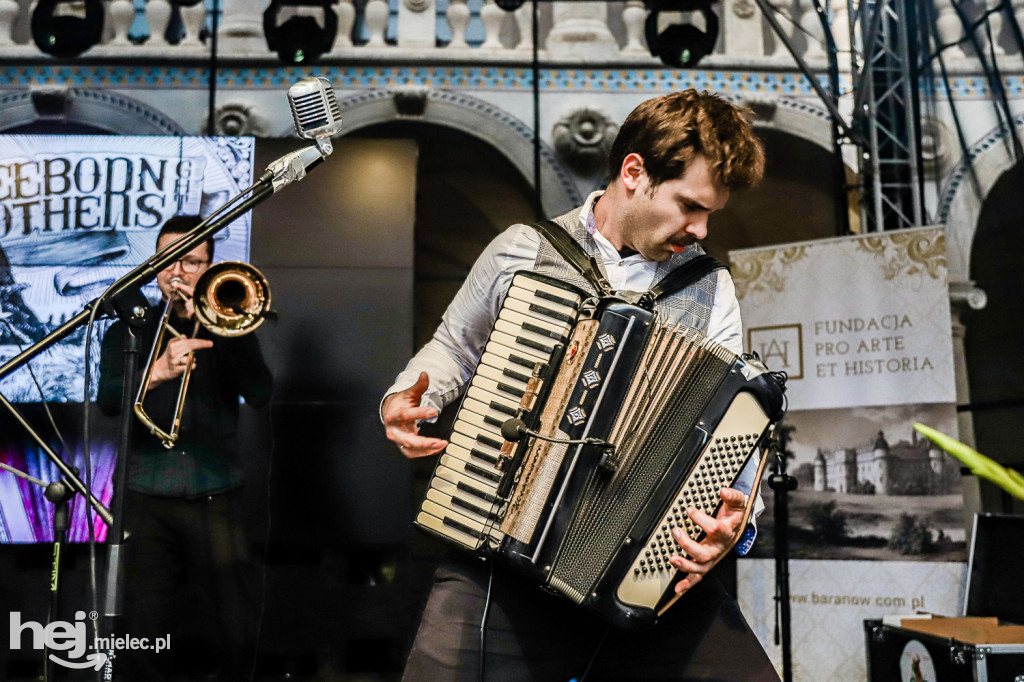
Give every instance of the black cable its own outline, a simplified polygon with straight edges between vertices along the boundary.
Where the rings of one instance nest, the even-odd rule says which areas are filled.
[[[271,507],[272,495],[272,467],[276,444],[274,436],[273,407],[272,403],[267,405],[268,427],[270,431],[270,450],[268,457],[266,479],[266,524],[262,555],[260,563],[260,604],[255,637],[253,644],[253,660],[250,675],[250,682],[255,681],[263,625],[266,611],[267,583],[267,563],[272,525]],[[276,346],[276,338],[272,338],[268,352]],[[270,352],[269,355],[276,357],[276,353]]]
[[[479,628],[480,636],[479,678],[479,682],[484,682],[485,678],[486,633],[486,624],[491,600],[494,572],[494,566],[493,561],[489,562],[489,573],[487,590],[485,600],[484,607]]]
[[[826,48],[827,46],[827,40],[818,38],[809,31],[803,28],[793,16],[787,12],[782,10],[780,7],[769,2],[766,2],[767,6],[771,8],[774,13],[779,15],[792,25],[796,29],[810,39]]]
[[[604,633],[596,646],[592,655],[585,669],[579,679],[579,682],[584,682],[598,656],[611,629],[611,625],[610,624],[606,626]]]
[[[218,60],[218,35],[220,4],[219,0],[213,0],[211,13],[210,56],[208,83],[208,109],[207,136],[214,136],[216,131],[215,121],[216,107],[217,74],[219,69]]]
[[[61,444],[64,453],[67,455],[71,453],[53,416],[42,388],[33,370],[32,370],[30,362],[26,362],[26,367],[40,397],[44,410],[57,437]],[[12,333],[13,336],[17,336],[16,330],[6,318],[0,318]],[[24,348],[15,340],[15,345],[19,348],[19,352],[24,353]]]
[[[85,477],[83,482],[86,494],[85,516],[88,529],[89,549],[90,594],[93,612],[99,614],[97,572],[96,541],[94,527],[94,511],[88,501],[92,494],[92,470],[89,434],[89,413],[91,374],[90,370],[92,334],[101,297],[93,302],[86,328],[84,361],[83,414],[83,452],[85,468]],[[92,624],[94,639],[99,637],[99,618],[92,619]],[[97,679],[102,679],[102,668],[97,671]]]
[[[994,79],[999,85],[999,95],[1007,118],[1005,123],[1011,135],[1015,157],[1013,162],[1018,163],[1024,156],[1024,150],[1013,123],[1013,117],[1005,91],[1002,85],[1002,76],[999,67],[995,49],[997,36],[993,36],[990,22],[985,23],[986,36],[988,41]]]
[[[540,220],[543,216],[541,184],[540,121],[540,81],[539,54],[539,0],[531,0],[531,9],[532,57],[531,62],[532,82],[533,118],[533,155],[535,218]]]
[[[952,2],[952,6],[960,19],[963,28],[975,51],[984,72],[990,88],[995,93],[997,117],[1003,126],[1003,116],[1012,138],[1015,162],[1019,162],[1024,156],[1024,149],[1012,124],[1013,118],[1001,80],[995,79],[992,71],[985,57],[984,52],[973,30],[968,31],[969,21],[962,7],[956,2]],[[988,27],[987,12],[984,17]]]
[[[936,54],[942,77],[942,81],[956,130],[962,157],[969,171],[969,176],[976,196],[981,197],[982,193],[980,183],[970,155],[970,151],[964,131],[950,84],[950,78],[941,51]],[[928,26],[933,40],[937,42],[939,38],[936,23],[936,17],[932,14],[935,10],[928,2],[922,5],[927,15],[923,24]]]

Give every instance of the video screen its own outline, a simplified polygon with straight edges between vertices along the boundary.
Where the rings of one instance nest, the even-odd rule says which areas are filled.
[[[0,135],[0,365],[11,359],[80,312],[118,278],[153,255],[158,231],[165,221],[178,213],[207,216],[253,183],[254,138],[127,136]],[[83,326],[31,361],[32,374],[24,366],[0,380],[0,392],[8,401],[26,408],[26,418],[66,462],[85,472],[80,417],[85,391],[85,330]],[[52,542],[52,506],[41,487],[0,469],[0,543]],[[47,483],[60,476],[36,443],[0,407],[0,461]],[[110,480],[116,447],[114,434],[102,430],[90,439],[94,495],[106,504],[110,501]],[[214,236],[216,259],[248,261],[250,215],[244,214]],[[89,400],[96,400],[100,340],[110,321],[105,319],[94,326],[91,346]],[[65,452],[41,405],[47,402],[67,424],[61,431],[69,452]],[[83,513],[74,513],[69,541],[88,540],[88,529]],[[159,301],[159,292],[152,282],[142,291],[153,304]],[[97,522],[97,540],[106,536],[101,522]]]

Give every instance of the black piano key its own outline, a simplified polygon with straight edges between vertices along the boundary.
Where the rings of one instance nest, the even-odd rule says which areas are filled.
[[[545,317],[558,320],[567,323],[572,323],[573,319],[570,315],[567,315],[536,304],[530,304],[528,309],[532,312],[535,312]]]
[[[497,385],[498,389],[502,391],[518,398],[522,398],[525,393],[526,392],[513,386],[499,382]]]
[[[501,475],[488,470],[468,462],[465,465],[465,470],[472,473],[497,483],[501,482]]]
[[[478,489],[463,482],[459,482],[456,486],[458,490],[465,492],[493,504],[497,502],[498,500],[497,496]]]
[[[475,438],[476,441],[493,448],[500,450],[503,444],[503,442],[488,437],[482,434],[477,434]]]
[[[474,448],[470,450],[471,455],[489,463],[493,465],[497,465],[498,457],[489,454]]]
[[[516,409],[494,401],[489,402],[489,407],[497,411],[507,414],[511,416],[515,416],[517,412]]]
[[[505,420],[501,420],[489,415],[483,415],[483,421],[487,424],[497,427],[499,431]]]
[[[488,510],[468,502],[458,497],[452,496],[451,500],[453,506],[462,508],[491,520],[495,520],[495,515]]]
[[[510,362],[527,368],[532,372],[536,365],[543,364],[538,361],[520,356],[510,352],[508,359]]]
[[[516,342],[522,345],[542,352],[549,356],[554,353],[554,348],[545,345],[527,338],[519,336],[516,337]]]
[[[536,290],[531,293],[537,298],[553,302],[571,308],[576,308],[577,304],[576,301],[560,297],[554,294],[541,290]]]
[[[531,377],[507,368],[502,370],[502,374],[507,377],[526,383],[530,380]]]
[[[479,540],[484,540],[485,535],[469,527],[468,526],[446,516],[443,520],[444,525],[454,528]]]
[[[564,333],[553,331],[537,325],[532,324],[528,322],[524,322],[521,326],[523,330],[550,338],[559,341],[563,341],[565,337]]]

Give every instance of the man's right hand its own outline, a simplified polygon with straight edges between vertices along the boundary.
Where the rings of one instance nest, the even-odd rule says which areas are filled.
[[[402,454],[409,458],[420,457],[435,454],[446,447],[448,441],[418,435],[418,420],[434,418],[438,413],[433,407],[420,407],[421,399],[429,385],[429,377],[424,371],[413,386],[405,390],[387,396],[383,402],[381,412],[386,431],[386,437],[397,445]]]
[[[163,383],[177,378],[186,370],[190,356],[193,369],[196,365],[195,357],[188,355],[197,350],[212,347],[213,342],[206,339],[184,338],[174,338],[168,342],[166,349],[156,360],[148,388],[151,389]]]

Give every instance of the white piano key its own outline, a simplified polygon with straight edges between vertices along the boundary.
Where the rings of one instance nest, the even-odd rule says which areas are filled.
[[[495,474],[493,468],[481,463],[464,461],[446,453],[441,456],[440,463],[474,480],[478,481],[496,489],[500,480],[494,480]]]
[[[536,333],[555,342],[565,338],[569,335],[571,324],[563,323],[548,319],[541,319],[505,308],[500,311],[498,319],[507,321],[522,328],[532,327],[543,330],[545,332],[530,332]]]
[[[500,394],[488,391],[484,388],[471,385],[467,392],[467,398],[472,398],[489,405],[491,401],[513,410],[519,409],[519,399],[504,393]]]
[[[486,525],[492,525],[495,519],[490,515],[489,511],[466,501],[461,496],[448,494],[435,487],[427,491],[427,499],[432,501],[444,508],[449,509],[459,514]]]
[[[502,398],[507,401],[511,402],[513,407],[517,408],[522,397],[520,390],[506,384],[509,388],[499,387],[499,382],[477,374],[469,386],[479,388],[493,396]]]
[[[494,496],[497,486],[491,482],[482,482],[453,469],[443,465],[439,465],[435,471],[435,479],[442,479],[455,485],[470,488],[466,493],[487,500],[487,496]]]

